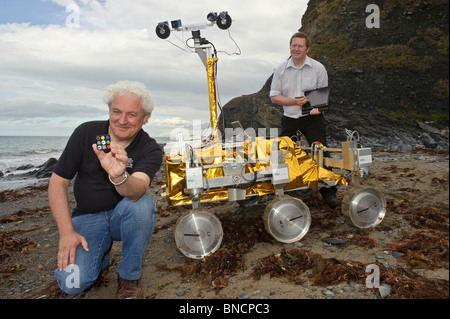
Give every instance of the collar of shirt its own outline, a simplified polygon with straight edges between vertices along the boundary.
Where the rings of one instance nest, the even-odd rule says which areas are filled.
[[[287,64],[286,67],[287,68],[292,68],[301,69],[306,65],[312,67],[312,63],[310,57],[306,55],[305,60],[301,67],[299,68],[296,66],[295,65],[292,58],[289,59]]]

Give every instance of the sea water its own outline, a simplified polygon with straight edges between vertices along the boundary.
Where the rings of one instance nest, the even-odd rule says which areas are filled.
[[[51,158],[59,158],[65,147],[69,138],[68,136],[47,136],[43,137],[39,136],[0,136],[0,176],[3,175],[0,179],[0,191],[11,189],[17,189],[35,184],[40,181],[32,178],[20,179],[11,178],[12,176],[25,173],[36,170],[37,167],[43,164]],[[158,143],[167,143],[169,138],[162,137],[155,138]],[[23,168],[30,167],[27,169]]]
[[[50,137],[32,136],[0,136],[0,170],[3,174],[3,177],[0,177],[0,191],[8,189],[15,189],[31,185],[38,180],[30,178],[17,180],[12,178],[12,176],[29,172],[35,170],[39,166],[43,164],[50,158],[59,158],[67,142],[69,137],[58,137],[54,136]],[[27,169],[23,168],[30,167]]]

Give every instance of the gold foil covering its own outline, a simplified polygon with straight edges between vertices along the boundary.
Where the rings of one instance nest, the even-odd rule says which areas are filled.
[[[210,117],[210,121],[211,129],[214,141],[218,141],[218,133],[219,133],[217,125],[218,124],[217,119],[216,87],[215,78],[215,65],[218,59],[216,58],[207,58],[207,69],[208,89],[209,95]]]
[[[334,185],[343,185],[348,182],[346,178],[333,172],[321,167],[312,159],[295,143],[288,137],[273,139],[258,138],[254,141],[249,143],[247,139],[244,143],[244,152],[248,155],[249,161],[257,159],[254,168],[249,164],[246,168],[246,173],[257,171],[270,170],[270,153],[272,144],[278,142],[278,146],[282,154],[282,160],[288,164],[289,172],[290,182],[285,185],[284,191],[301,187],[313,188],[318,186],[319,180],[324,181],[334,181]],[[168,154],[165,159],[166,187],[166,195],[170,206],[191,204],[192,202],[186,191],[185,171],[186,163],[186,155]],[[222,143],[218,142],[193,150],[206,169],[206,177],[210,179],[224,176],[223,170],[221,166],[206,168],[205,166],[224,163],[226,156],[228,161],[231,154],[226,154],[227,151],[222,149]],[[246,195],[257,194],[260,196],[275,193],[274,185],[269,181],[257,183],[246,189]],[[212,189],[203,192],[201,202],[205,202],[228,199],[228,193],[226,188]],[[238,154],[233,153],[234,158],[239,158],[239,151]]]

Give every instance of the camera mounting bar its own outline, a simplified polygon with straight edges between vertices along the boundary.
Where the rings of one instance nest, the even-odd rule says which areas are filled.
[[[200,30],[216,24],[220,29],[225,30],[231,26],[232,20],[227,11],[223,11],[218,14],[215,12],[210,12],[207,16],[207,22],[190,25],[182,26],[181,20],[174,20],[170,22],[171,29],[168,21],[159,23],[156,28],[156,33],[160,39],[166,39],[169,37],[172,30],[181,31],[191,31],[194,44],[195,53],[197,53],[205,68],[207,73],[210,110],[210,121],[212,133],[211,136],[214,141],[218,140],[217,102],[216,84],[215,80],[216,70],[216,65],[218,60],[216,51],[212,43],[201,37]]]
[[[207,22],[188,25],[183,26],[180,19],[171,21],[170,26],[168,21],[159,22],[155,30],[158,37],[162,39],[167,39],[170,35],[171,31],[196,31],[212,26],[216,24],[220,29],[225,30],[231,26],[232,20],[227,11],[223,11],[218,14],[215,12],[210,12],[207,16]]]

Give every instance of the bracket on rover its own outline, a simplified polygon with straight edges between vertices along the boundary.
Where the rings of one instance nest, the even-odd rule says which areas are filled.
[[[304,137],[300,132],[297,132],[296,143],[312,157],[319,166],[346,171],[344,175],[350,180],[353,185],[359,185],[362,178],[369,174],[370,167],[372,166],[372,152],[371,148],[363,147],[359,144],[359,135],[357,131],[352,131],[345,129],[347,136],[347,140],[342,142],[340,148],[330,148],[316,142],[309,146]]]

